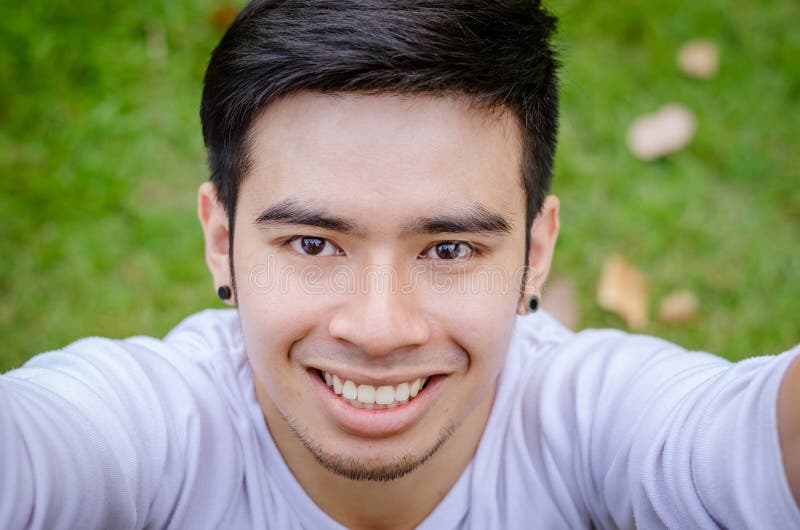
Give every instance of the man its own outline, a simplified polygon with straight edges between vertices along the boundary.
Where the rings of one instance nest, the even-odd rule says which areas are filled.
[[[558,233],[558,200],[547,193],[555,142],[557,103],[554,57],[547,42],[556,21],[534,3],[467,0],[448,2],[352,1],[256,1],[244,9],[215,50],[207,71],[201,113],[212,176],[199,190],[199,215],[206,240],[206,259],[220,297],[238,308],[190,316],[163,340],[138,336],[124,341],[91,338],[39,357],[0,379],[0,525],[4,528],[515,528],[800,528],[800,411],[800,349],[736,364],[650,338],[597,330],[574,334],[537,309]]]

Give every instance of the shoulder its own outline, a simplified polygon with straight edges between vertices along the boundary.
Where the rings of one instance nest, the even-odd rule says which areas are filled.
[[[235,310],[206,310],[188,317],[162,339],[144,336],[116,339],[101,337],[89,337],[78,340],[60,349],[40,354],[30,359],[23,367],[5,374],[11,378],[45,384],[52,389],[75,386],[82,382],[91,384],[95,389],[105,381],[119,391],[127,387],[140,388],[149,384],[164,385],[198,383],[206,376],[225,368],[234,369],[244,356],[238,332],[238,320]]]
[[[527,321],[527,317],[521,317],[501,380],[501,392],[509,409],[509,417],[516,417],[524,426],[529,441],[541,438],[558,439],[566,448],[577,444],[586,448],[599,432],[610,439],[617,431],[629,434],[629,427],[648,410],[655,417],[662,417],[686,395],[729,372],[732,363],[720,357],[702,352],[691,351],[659,338],[608,329],[590,329],[575,333],[566,329],[548,315],[543,314],[534,321]],[[547,433],[560,433],[555,438]]]
[[[235,311],[204,311],[186,318],[163,339],[141,336],[124,339],[89,337],[74,342],[63,348],[37,355],[20,368],[7,373],[2,378],[3,385],[18,396],[36,396],[52,410],[64,411],[70,421],[82,419],[101,431],[124,432],[135,438],[167,440],[179,447],[188,447],[197,433],[191,432],[190,424],[200,418],[204,430],[209,437],[229,438],[235,418],[252,392],[240,384],[242,372],[246,370],[246,359],[237,334],[238,319]]]
[[[119,339],[96,337],[83,338],[60,349],[36,355],[20,368],[3,375],[6,385],[13,385],[23,391],[40,394],[90,416],[96,416],[99,423],[111,417],[132,419],[152,426],[158,419],[167,422],[197,411],[207,414],[218,414],[224,411],[220,404],[235,398],[226,387],[235,386],[246,360],[238,333],[238,318],[235,311],[208,310],[190,316],[172,330],[164,339],[142,336]]]
[[[84,476],[105,481],[106,495],[123,502],[135,502],[133,517],[139,520],[184,522],[178,526],[195,526],[197,509],[202,503],[209,520],[221,519],[237,497],[244,469],[240,430],[248,424],[246,401],[253,391],[239,382],[244,354],[238,347],[236,311],[203,311],[184,320],[163,339],[139,336],[121,340],[96,337],[81,339],[61,349],[36,356],[21,368],[0,377],[0,395],[4,396],[6,419],[14,422],[27,440],[37,440],[38,460],[53,468],[54,455],[71,454],[73,459],[55,459],[67,469],[62,473],[76,483]],[[198,477],[213,477],[213,480],[194,480]],[[78,492],[89,487],[80,482]],[[71,463],[83,466],[77,471]]]
[[[775,426],[775,397],[781,376],[800,349],[780,355],[753,358],[735,363],[705,352],[690,351],[662,339],[614,330],[586,330],[573,334],[545,314],[519,318],[498,391],[498,413],[491,417],[493,432],[504,433],[491,460],[496,469],[513,455],[515,465],[505,469],[524,492],[532,491],[529,483],[539,484],[542,502],[553,502],[564,517],[574,517],[566,527],[587,526],[589,518],[608,522],[608,526],[633,526],[633,512],[639,521],[651,521],[651,502],[688,506],[694,501],[697,468],[707,485],[705,491],[723,491],[723,486],[734,482],[728,477],[715,481],[725,474],[727,453],[718,451],[731,439],[750,440],[757,436],[761,440],[740,444],[755,467],[781,469],[774,458],[776,451],[756,457],[755,447],[777,447]],[[691,477],[691,481],[679,485],[676,476]],[[676,504],[674,493],[679,492],[684,501]],[[666,474],[672,478],[660,482],[655,479]],[[758,472],[745,472],[747,476],[758,477]]]
[[[598,384],[604,381],[615,380],[621,381],[645,373],[666,375],[696,369],[704,372],[708,369],[715,371],[728,367],[731,363],[723,358],[703,352],[689,351],[673,343],[653,336],[633,334],[613,329],[590,329],[574,332],[566,328],[545,312],[540,312],[534,315],[518,318],[508,360],[519,366],[526,366],[529,373],[546,371],[548,379],[573,378],[593,379]]]

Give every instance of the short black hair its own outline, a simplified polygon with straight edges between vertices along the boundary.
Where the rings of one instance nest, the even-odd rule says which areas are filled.
[[[463,94],[490,108],[508,108],[517,119],[522,135],[522,184],[526,194],[526,219],[528,229],[541,207],[550,184],[555,149],[558,117],[557,60],[550,41],[556,27],[556,19],[535,0],[254,0],[240,12],[213,53],[206,71],[200,112],[211,175],[218,197],[227,210],[232,248],[234,218],[240,185],[249,168],[248,133],[255,116],[268,104],[301,89],[329,93],[353,92],[440,95]]]

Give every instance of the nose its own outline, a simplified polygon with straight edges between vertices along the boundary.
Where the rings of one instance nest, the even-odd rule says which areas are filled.
[[[332,337],[349,342],[367,354],[377,356],[387,355],[402,348],[418,346],[427,342],[430,337],[430,326],[422,310],[415,301],[413,293],[394,292],[375,289],[371,289],[366,292],[348,295],[341,305],[337,307],[329,323],[329,331]]]

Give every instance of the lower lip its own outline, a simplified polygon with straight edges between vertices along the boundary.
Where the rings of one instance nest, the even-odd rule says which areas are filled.
[[[412,399],[404,404],[386,409],[361,409],[346,402],[321,380],[316,369],[308,369],[307,373],[311,380],[313,386],[328,415],[345,430],[352,434],[363,437],[376,438],[390,436],[406,429],[421,418],[434,402],[437,393],[446,376],[442,375],[431,376],[424,388]]]

